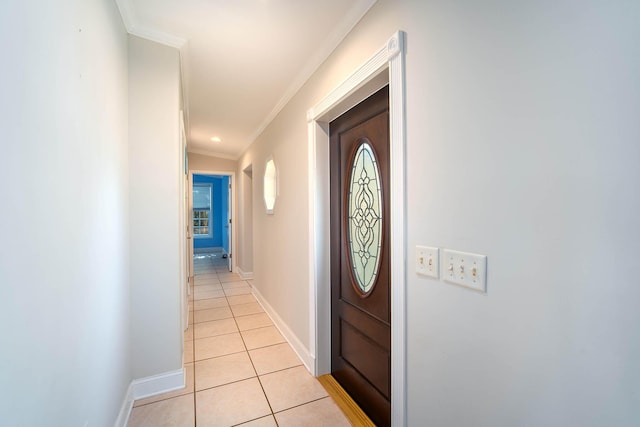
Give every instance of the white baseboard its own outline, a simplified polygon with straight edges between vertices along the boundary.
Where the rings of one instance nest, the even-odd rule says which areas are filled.
[[[186,377],[185,368],[131,381],[121,407],[118,417],[114,426],[117,427],[126,427],[130,416],[134,401],[140,399],[156,395],[181,389],[185,387]]]
[[[247,272],[243,271],[240,267],[236,267],[237,271],[241,278],[246,280],[249,279],[253,279],[254,277],[254,273],[252,272]]]
[[[313,374],[312,368],[315,366],[315,359],[304,345],[279,316],[277,313],[255,287],[252,287],[253,293],[260,304],[272,320],[276,327],[291,346],[303,363],[308,371]]]
[[[132,387],[132,383],[130,383],[128,387],[117,418],[114,427],[126,427],[130,416],[134,401]]]
[[[133,396],[135,400],[144,398],[167,392],[175,391],[185,387],[185,380],[186,376],[184,368],[140,379],[134,380],[132,383]]]

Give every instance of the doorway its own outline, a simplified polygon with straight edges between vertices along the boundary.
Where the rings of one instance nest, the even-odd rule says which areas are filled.
[[[389,117],[388,86],[380,90],[330,123],[331,249],[331,374],[378,426],[390,426],[391,378],[391,335],[389,221],[390,208],[389,185]]]
[[[234,184],[234,173],[226,172],[196,171],[190,171],[189,175],[190,213],[188,219],[189,233],[192,237],[190,243],[193,249],[193,258],[206,256],[222,260],[226,263],[229,271],[235,271],[236,267],[233,262],[233,252],[235,241],[235,232],[234,225],[235,212],[233,208],[235,203]]]
[[[241,244],[241,256],[238,262],[238,272],[243,279],[253,279],[253,172],[252,163],[244,168],[241,176],[242,182],[242,211],[240,212],[242,225],[238,231]]]

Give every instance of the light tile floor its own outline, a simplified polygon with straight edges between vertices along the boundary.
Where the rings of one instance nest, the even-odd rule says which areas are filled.
[[[148,426],[197,427],[238,425],[255,427],[280,426],[347,426],[351,425],[317,380],[309,373],[252,294],[251,281],[242,280],[239,276],[228,272],[225,259],[215,254],[197,254],[194,260],[195,279],[189,303],[189,327],[185,334],[185,347],[186,389],[135,401],[128,427]]]

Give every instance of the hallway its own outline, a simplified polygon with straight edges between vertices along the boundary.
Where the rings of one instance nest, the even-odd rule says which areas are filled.
[[[229,273],[226,260],[216,253],[196,254],[194,259],[195,281],[189,300],[189,327],[185,333],[185,347],[186,389],[135,401],[128,427],[149,426],[325,426],[346,426],[350,424],[319,382],[312,377],[252,294],[251,281],[242,280],[238,274]]]

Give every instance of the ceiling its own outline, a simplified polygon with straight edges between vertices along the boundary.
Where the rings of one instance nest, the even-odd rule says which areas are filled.
[[[377,0],[116,0],[126,26],[130,33],[180,49],[188,143],[188,151],[234,159],[239,157]],[[215,142],[210,139],[217,136],[223,141]]]

